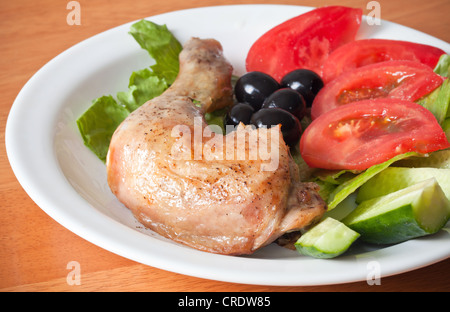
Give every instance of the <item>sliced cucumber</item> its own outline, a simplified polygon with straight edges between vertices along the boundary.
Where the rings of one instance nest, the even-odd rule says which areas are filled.
[[[432,178],[390,194],[365,201],[361,203],[358,207],[342,220],[347,226],[361,234],[361,240],[372,243],[379,244],[392,244],[402,242],[414,238],[434,233],[440,230],[448,221],[450,217],[450,202],[445,195],[435,178]]]
[[[360,187],[356,200],[357,202],[361,202],[370,199],[386,195],[420,182],[434,177],[440,185],[446,196],[450,201],[450,169],[421,168],[389,167],[372,178]]]
[[[339,221],[329,217],[327,217],[304,234],[301,236],[295,244],[296,248],[300,254],[324,259],[337,257],[346,251],[350,246],[360,235]]]

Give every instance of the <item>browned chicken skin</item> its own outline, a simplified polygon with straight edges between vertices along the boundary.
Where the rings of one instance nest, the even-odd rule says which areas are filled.
[[[282,137],[279,127],[255,129],[241,124],[237,130],[225,136],[221,134],[211,134],[203,117],[204,113],[232,104],[231,66],[222,55],[222,48],[216,40],[193,38],[186,43],[180,56],[180,72],[174,84],[160,96],[149,101],[131,114],[116,131],[112,138],[107,159],[108,182],[112,191],[123,204],[128,207],[142,224],[163,236],[200,250],[216,253],[237,255],[248,254],[272,242],[285,233],[299,230],[319,219],[327,208],[318,195],[314,184],[300,183],[298,170]],[[270,148],[270,157],[252,157],[256,146]],[[198,137],[199,130],[209,134]],[[245,157],[237,155],[239,148]],[[237,136],[245,139],[237,143]]]

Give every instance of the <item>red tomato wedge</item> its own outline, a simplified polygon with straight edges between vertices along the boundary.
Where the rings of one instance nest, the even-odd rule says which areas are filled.
[[[367,99],[380,98],[391,98],[411,101],[415,101],[431,92],[442,84],[444,78],[436,73],[428,66],[412,61],[387,61],[364,66],[344,73],[324,86],[318,93],[313,102],[311,110],[311,116],[313,120],[326,112],[342,105]]]
[[[310,167],[329,169],[365,170],[371,166],[388,160],[397,155],[409,152],[429,153],[438,150],[450,147],[449,143],[442,129],[430,111],[414,102],[391,99],[375,99],[353,103],[339,107],[322,115],[311,123],[305,130],[301,138],[300,145],[301,156]]]
[[[259,71],[270,75],[279,81],[284,75],[293,70],[301,68],[310,69],[321,75],[321,68],[331,51],[344,44],[353,41],[361,23],[362,10],[339,6],[327,6],[313,10],[288,20],[273,28],[264,34],[251,46],[246,59],[246,71]]]
[[[326,84],[337,77],[344,72],[352,69],[379,62],[395,60],[404,60],[415,61],[427,65],[433,69],[437,64],[440,56],[446,52],[436,47],[427,45],[404,41],[381,39],[366,39],[353,41],[342,46],[333,51],[323,65],[323,73],[322,78]]]

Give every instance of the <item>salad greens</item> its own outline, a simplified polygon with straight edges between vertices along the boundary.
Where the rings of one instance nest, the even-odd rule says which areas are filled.
[[[169,86],[165,79],[163,79],[156,73],[147,68],[132,73],[129,82],[128,91],[117,92],[117,98],[121,104],[127,108],[130,112],[135,110],[147,101],[159,95],[166,90]]]
[[[450,141],[450,117],[449,117],[445,119],[441,126],[442,126],[443,129],[445,133],[448,140]]]
[[[147,50],[156,63],[149,67],[162,78],[164,78],[169,85],[173,83],[178,73],[179,67],[178,56],[182,49],[182,45],[168,29],[165,25],[159,25],[145,20],[141,20],[131,26],[130,33],[143,49]]]
[[[130,112],[127,108],[117,103],[115,99],[110,95],[108,96],[103,96],[94,100],[92,106],[77,120],[77,124],[85,145],[91,149],[102,161],[105,161],[112,135],[121,122],[127,117]]]
[[[438,121],[441,126],[450,115],[450,86],[449,79],[446,79],[441,86],[417,102],[419,104],[431,111]],[[445,54],[440,57],[439,61],[434,70],[438,74],[445,77],[450,78],[450,55]]]
[[[448,54],[443,54],[440,58],[438,62],[438,63],[434,69],[435,72],[440,75],[445,77],[450,78],[450,55]]]
[[[413,156],[418,156],[419,154],[414,152],[411,152],[399,155],[398,155],[383,163],[372,166],[361,173],[354,176],[337,185],[328,195],[326,199],[328,203],[328,210],[334,209],[335,207],[351,194],[355,192],[363,184],[398,160],[404,159]],[[322,181],[322,183],[330,183],[328,182]],[[329,186],[326,187],[330,188]]]
[[[146,20],[142,20],[131,25],[130,33],[143,49],[147,50],[150,56],[156,63],[147,68],[133,72],[129,80],[128,90],[116,93],[117,100],[111,95],[105,95],[93,100],[92,106],[78,118],[77,124],[85,145],[95,153],[99,159],[105,162],[111,138],[115,130],[120,124],[129,114],[147,101],[159,95],[167,89],[173,82],[178,74],[179,64],[178,56],[181,51],[182,46],[165,25],[158,25],[152,22]]]
[[[450,169],[450,149],[436,151],[430,154],[426,157],[420,156],[422,157],[412,157],[405,159],[399,161],[395,163],[395,167],[412,167],[410,168],[421,167],[435,168],[446,169]]]
[[[418,103],[426,108],[431,111],[436,118],[446,134],[448,140],[450,141],[450,72],[450,54],[445,54],[440,57],[439,61],[434,70],[438,74],[442,76],[447,78],[440,87],[435,90],[425,97],[419,100]]]
[[[446,103],[447,107],[447,112],[444,119],[440,123],[443,129],[446,134],[448,140],[450,141],[450,81],[449,83],[450,77],[450,55],[446,54],[441,57],[434,71],[448,79],[445,82],[445,92],[443,89],[444,87],[441,87],[442,96],[439,99],[441,102]]]

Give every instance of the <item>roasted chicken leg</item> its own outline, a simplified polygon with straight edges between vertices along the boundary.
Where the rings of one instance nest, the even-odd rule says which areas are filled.
[[[144,225],[165,237],[200,250],[215,253],[234,255],[249,254],[277,239],[285,233],[299,230],[320,219],[327,207],[318,194],[314,184],[302,183],[299,179],[299,172],[282,137],[279,127],[255,129],[249,126],[240,125],[237,130],[227,135],[210,132],[204,118],[205,113],[232,104],[231,66],[223,56],[221,44],[212,39],[203,40],[192,37],[184,46],[180,56],[180,71],[175,83],[160,96],[149,101],[131,114],[115,132],[112,138],[107,159],[107,175],[109,186],[118,199],[133,212],[134,216]],[[271,152],[264,157],[254,149],[263,147]]]

